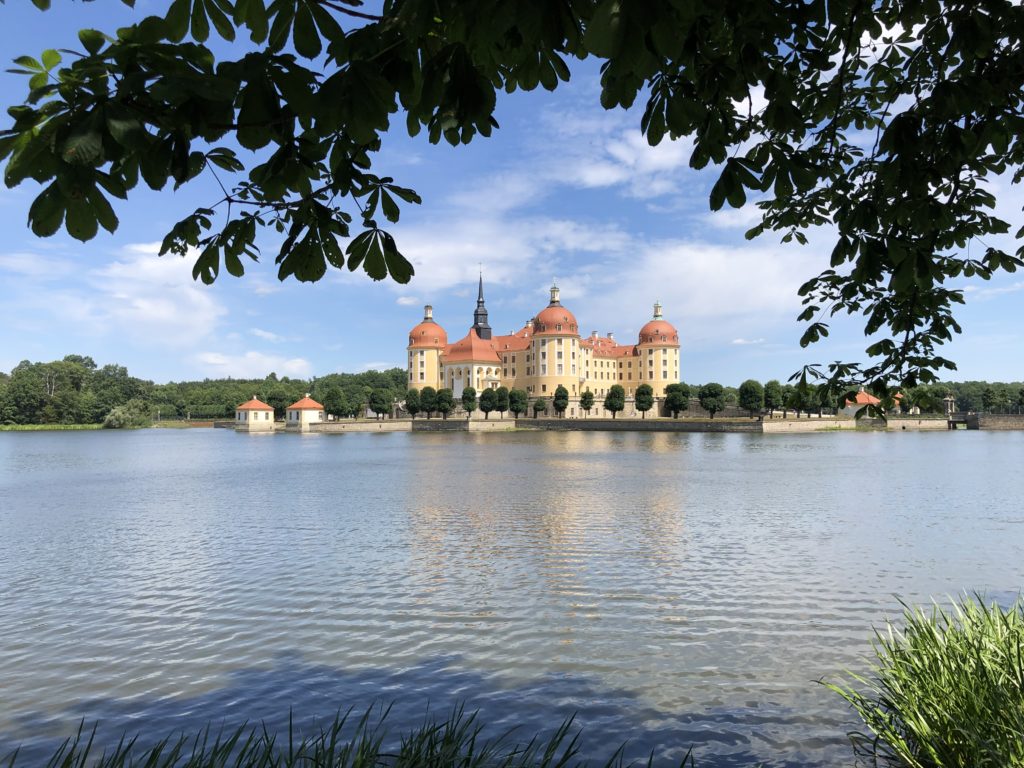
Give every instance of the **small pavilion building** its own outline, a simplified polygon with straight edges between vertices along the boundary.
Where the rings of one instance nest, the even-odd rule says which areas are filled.
[[[312,399],[308,392],[303,398],[289,406],[286,410],[286,429],[304,432],[309,431],[310,425],[325,422],[324,406]]]
[[[275,428],[274,411],[273,407],[261,401],[254,395],[252,399],[236,407],[235,429],[239,431],[254,432],[272,432]]]

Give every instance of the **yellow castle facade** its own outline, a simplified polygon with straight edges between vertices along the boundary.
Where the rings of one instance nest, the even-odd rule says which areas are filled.
[[[584,337],[573,313],[561,304],[559,287],[552,285],[549,304],[529,320],[521,330],[507,335],[494,335],[489,324],[481,277],[473,325],[465,336],[451,344],[445,331],[433,318],[432,307],[426,305],[423,320],[410,331],[408,339],[408,383],[410,388],[450,388],[457,400],[465,388],[473,387],[478,393],[487,388],[525,389],[531,399],[550,399],[559,385],[569,392],[570,404],[566,416],[580,416],[579,395],[588,390],[594,394],[596,412],[602,412],[601,404],[612,385],[621,384],[629,401],[640,384],[650,385],[656,398],[663,398],[667,385],[680,382],[679,336],[676,328],[662,317],[662,306],[655,302],[653,318],[641,328],[636,344],[620,344],[611,333],[601,337],[596,331]]]

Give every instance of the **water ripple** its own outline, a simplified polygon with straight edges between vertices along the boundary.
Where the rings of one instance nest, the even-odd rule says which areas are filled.
[[[101,738],[114,739],[125,729],[163,736],[172,729],[263,719],[282,727],[291,709],[302,728],[346,708],[393,702],[392,726],[420,725],[426,709],[443,715],[457,700],[479,709],[494,733],[519,724],[529,736],[576,712],[590,755],[605,756],[628,739],[628,754],[678,760],[692,744],[703,766],[767,765],[812,768],[849,762],[850,713],[816,681],[857,665],[870,649],[871,625],[900,612],[896,595],[915,602],[981,588],[1009,601],[1024,583],[1018,552],[1024,543],[1017,464],[1024,435],[878,435],[403,434],[256,438],[218,430],[0,435],[0,678],[6,706],[0,714],[0,754],[22,742],[28,755],[42,754],[83,719],[101,721]],[[972,467],[969,482],[935,467]]]

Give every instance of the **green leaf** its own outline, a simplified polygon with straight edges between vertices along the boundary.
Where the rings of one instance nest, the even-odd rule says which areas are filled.
[[[263,0],[248,0],[248,6],[246,10],[245,23],[250,32],[250,39],[256,43],[261,43],[266,40],[268,33],[268,20],[267,11]]]
[[[102,139],[101,134],[96,124],[97,120],[90,117],[75,128],[64,142],[61,151],[61,156],[64,162],[75,164],[90,165],[94,164],[102,157]]]
[[[374,230],[366,230],[352,240],[346,250],[348,257],[348,267],[350,271],[355,271],[366,257],[372,239],[374,234]]]
[[[209,244],[201,253],[194,265],[192,274],[194,279],[201,279],[203,283],[209,285],[213,283],[219,274],[220,262],[218,248],[213,244]]]
[[[45,71],[45,69],[38,61],[31,57],[27,56],[21,56],[14,59],[14,63],[26,69],[38,72]]]
[[[422,199],[414,190],[391,184],[387,185],[387,190],[400,198],[406,202],[412,204],[422,204]]]
[[[385,217],[390,221],[394,223],[398,222],[400,214],[399,208],[390,195],[382,188],[380,199],[381,209]]]
[[[90,55],[95,55],[102,49],[106,39],[104,34],[94,29],[84,29],[79,31],[78,36],[83,46]]]
[[[64,218],[65,210],[64,199],[56,182],[49,185],[34,201],[29,209],[28,218],[30,229],[36,236],[45,237],[53,235],[58,231]]]
[[[371,235],[368,246],[366,249],[363,265],[364,270],[368,276],[377,281],[382,280],[387,277],[388,269],[383,250],[379,231],[371,231]]]
[[[171,5],[165,17],[166,29],[166,33],[169,40],[173,42],[179,42],[184,38],[188,31],[191,14],[190,11],[190,0],[174,0]]]
[[[613,58],[619,54],[624,36],[625,21],[623,15],[621,0],[602,0],[594,10],[593,14],[586,28],[584,39],[585,46],[593,53],[604,58]]]
[[[205,42],[208,38],[210,29],[204,0],[194,0],[192,9],[191,28],[192,37],[199,42]]]
[[[108,201],[99,189],[93,187],[88,190],[87,198],[100,225],[110,233],[114,233],[118,227],[119,221],[113,209]]]
[[[122,179],[97,170],[96,177],[97,183],[110,194],[120,199],[127,199],[127,186]]]
[[[414,274],[414,269],[412,265],[398,250],[395,242],[391,235],[385,232],[381,232],[384,242],[384,257],[388,271],[393,279],[400,284],[407,284],[411,279]]]
[[[69,235],[83,243],[91,239],[97,234],[98,228],[97,220],[92,209],[84,199],[76,198],[67,199],[67,205],[65,225]]]
[[[235,27],[225,14],[217,6],[215,2],[211,2],[207,4],[207,12],[212,23],[218,34],[224,39],[232,42],[235,38]]]
[[[303,5],[298,8],[295,18],[293,33],[293,39],[296,51],[302,56],[309,59],[315,58],[321,53],[322,47],[320,37],[316,27],[312,13],[307,5]]]
[[[724,171],[713,186],[710,195],[710,210],[716,211],[722,208],[728,192],[731,190],[731,177]]]
[[[62,60],[62,58],[59,52],[52,49],[48,49],[43,52],[41,57],[43,65],[47,71],[51,70],[60,64]]]
[[[244,266],[240,258],[234,253],[227,251],[226,250],[224,260],[228,273],[235,277],[242,277],[244,274]]]
[[[280,107],[276,93],[269,80],[250,81],[242,91],[238,119],[240,126],[237,131],[237,137],[240,144],[247,149],[259,149],[270,143],[272,136],[270,125],[278,115]]]
[[[146,141],[146,133],[138,118],[127,109],[114,104],[106,106],[104,113],[107,130],[115,141],[125,147],[132,148],[140,148],[144,146]]]
[[[272,51],[279,51],[287,42],[294,18],[294,5],[283,5],[278,11],[270,28],[268,40],[268,45]]]

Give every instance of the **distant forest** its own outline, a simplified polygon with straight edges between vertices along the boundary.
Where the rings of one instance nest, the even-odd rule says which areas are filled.
[[[158,384],[131,376],[126,367],[114,364],[98,366],[90,356],[69,355],[60,360],[45,363],[22,361],[8,374],[0,373],[0,424],[106,424],[110,426],[135,426],[156,420],[233,418],[235,407],[255,396],[274,407],[276,417],[283,420],[286,407],[309,393],[337,416],[351,416],[363,413],[373,390],[388,390],[400,400],[406,391],[406,371],[398,368],[354,374],[331,374],[311,380],[280,377],[271,372],[263,379],[209,379]]]
[[[0,424],[105,424],[109,426],[140,426],[155,420],[233,418],[235,407],[255,396],[274,407],[276,417],[283,420],[285,408],[308,392],[336,417],[364,415],[373,391],[386,390],[391,401],[402,401],[407,390],[406,371],[400,368],[351,374],[337,373],[309,380],[280,377],[271,372],[263,379],[209,379],[158,384],[131,376],[126,367],[114,364],[98,366],[90,356],[69,355],[61,360],[46,363],[22,361],[9,374],[0,372]],[[933,384],[909,391],[903,401],[905,409],[916,405],[923,413],[943,413],[943,397],[952,392],[959,411],[1024,413],[1024,382],[1011,383],[968,381]],[[724,388],[725,404],[736,404],[736,388]]]

